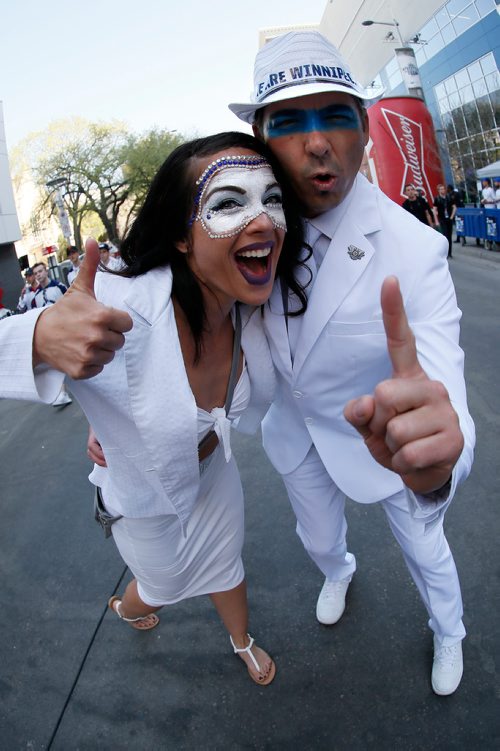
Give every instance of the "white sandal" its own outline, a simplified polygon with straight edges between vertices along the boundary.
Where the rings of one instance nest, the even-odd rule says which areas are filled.
[[[120,610],[121,600],[118,596],[114,596],[109,599],[108,604],[109,608],[118,615],[120,619],[130,624],[134,628],[140,630],[150,630],[159,624],[159,617],[152,613],[142,617],[132,618],[127,618],[121,614]]]
[[[247,666],[248,672],[251,678],[260,685],[268,685],[274,679],[276,671],[276,667],[274,662],[271,657],[271,664],[267,675],[263,675],[260,667],[255,657],[251,651],[251,649],[254,643],[255,639],[248,634],[247,635],[249,639],[249,644],[244,648],[237,648],[234,643],[231,634],[229,638],[235,654],[243,653],[247,653],[251,660],[255,668],[262,677],[257,677],[251,672],[250,667]]]

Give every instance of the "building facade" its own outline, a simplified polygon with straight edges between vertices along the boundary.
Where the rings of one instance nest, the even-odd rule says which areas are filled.
[[[15,307],[21,286],[22,281],[14,242],[20,239],[21,235],[13,194],[5,134],[2,103],[0,101],[0,306],[11,308]]]
[[[440,148],[446,182],[465,190],[468,202],[477,201],[477,170],[500,160],[500,19],[499,10],[494,0],[448,0],[417,34],[418,43],[414,44],[425,99],[432,116]],[[375,83],[384,85],[388,97],[406,94],[396,57],[379,72]]]

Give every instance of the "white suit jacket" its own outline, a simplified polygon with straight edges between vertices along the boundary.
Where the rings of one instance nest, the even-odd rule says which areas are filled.
[[[172,276],[169,268],[161,268],[131,279],[101,273],[96,276],[96,297],[105,304],[127,311],[133,319],[133,328],[125,337],[125,345],[99,375],[91,379],[75,381],[67,379],[70,390],[78,400],[104,450],[108,469],[98,468],[91,476],[94,483],[102,485],[105,498],[118,498],[125,515],[136,517],[173,513],[185,524],[195,502],[199,486],[197,411],[195,400],[189,385],[180,348],[171,295]],[[57,396],[64,375],[43,367],[34,379],[31,364],[31,343],[36,315],[34,311],[11,319],[14,325],[0,328],[0,396],[51,402]],[[244,432],[255,432],[272,399],[275,385],[274,371],[259,311],[242,305],[242,344],[251,385],[250,404],[238,419],[238,429]]]
[[[430,378],[442,381],[448,390],[465,438],[465,447],[453,473],[450,501],[458,482],[466,477],[471,468],[474,440],[474,427],[468,411],[463,373],[463,353],[458,344],[460,314],[446,260],[447,243],[439,233],[425,226],[385,196],[381,191],[359,174],[355,181],[346,212],[336,230],[309,294],[308,310],[301,319],[289,319],[289,326],[300,326],[293,366],[291,359],[279,285],[275,286],[265,318],[265,325],[278,377],[276,398],[263,423],[264,447],[275,468],[284,475],[299,466],[313,442],[330,476],[340,489],[352,499],[366,503],[377,501],[396,493],[403,487],[401,477],[375,463],[357,431],[343,418],[343,408],[349,399],[372,392],[379,382],[390,377],[391,370],[381,313],[380,292],[383,279],[390,274],[398,276],[409,321],[415,335],[420,363]],[[329,218],[327,213],[314,220],[315,225],[328,231]],[[431,515],[436,505],[428,502],[416,514]]]

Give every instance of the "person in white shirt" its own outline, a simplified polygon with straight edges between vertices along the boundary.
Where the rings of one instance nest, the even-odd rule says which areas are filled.
[[[33,299],[38,286],[33,270],[29,267],[25,272],[25,285],[22,290],[16,309],[18,313],[25,313],[26,311],[31,309]]]
[[[75,246],[70,246],[67,250],[67,256],[72,264],[71,269],[68,274],[68,286],[75,280],[80,268],[80,254],[78,248]]]
[[[475,431],[467,406],[459,332],[460,315],[446,259],[448,247],[444,237],[410,215],[358,173],[370,132],[366,108],[375,95],[362,88],[337,49],[317,31],[293,32],[275,38],[260,48],[255,61],[254,93],[250,101],[228,105],[274,152],[300,201],[308,238],[303,257],[309,271],[308,306],[303,316],[292,318],[297,299],[276,286],[264,319],[278,378],[277,396],[263,423],[264,448],[276,469],[282,474],[297,520],[297,533],[325,580],[316,607],[317,620],[331,626],[343,615],[348,587],[356,568],[356,557],[347,549],[346,496],[362,503],[380,502],[427,610],[434,639],[434,658],[431,676],[432,689],[440,695],[454,693],[462,677],[463,606],[456,567],[443,530],[444,513],[458,485],[470,473]]]
[[[110,597],[109,608],[134,628],[145,630],[158,625],[158,609],[193,596],[209,595],[229,634],[233,650],[245,663],[251,679],[263,686],[274,680],[275,663],[248,635],[247,595],[241,554],[244,532],[243,496],[238,470],[231,452],[230,427],[233,420],[241,432],[255,432],[271,402],[276,380],[259,308],[267,303],[276,276],[307,306],[304,290],[294,277],[302,242],[302,229],[295,210],[288,208],[268,158],[274,160],[266,147],[250,135],[233,132],[185,142],[171,153],[155,178],[141,210],[121,247],[128,268],[123,273],[96,272],[99,252],[96,241],[88,241],[80,272],[61,302],[40,313],[39,319],[22,315],[14,326],[2,323],[0,334],[1,397],[50,399],[67,372],[73,393],[86,415],[102,452],[89,479],[96,487],[97,515],[135,576],[123,595]]]
[[[481,205],[486,209],[495,209],[496,207],[497,199],[495,193],[495,191],[492,187],[490,178],[485,178],[482,182],[482,192]]]
[[[125,264],[123,262],[120,258],[116,258],[111,255],[111,249],[108,243],[99,243],[100,261],[101,265],[111,271],[119,271],[123,269]]]
[[[494,183],[495,194],[496,202],[496,208],[500,210],[500,180],[495,180]]]

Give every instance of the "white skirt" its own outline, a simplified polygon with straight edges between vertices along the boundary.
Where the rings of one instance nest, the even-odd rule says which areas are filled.
[[[123,559],[137,580],[139,597],[147,604],[155,607],[173,603],[195,596],[230,590],[240,584],[244,577],[241,555],[244,536],[244,516],[243,495],[239,473],[233,457],[226,463],[223,451],[219,445],[202,471],[198,499],[188,523],[184,538],[178,516],[166,515],[142,518],[123,518],[112,525],[113,538]]]

